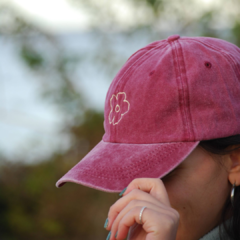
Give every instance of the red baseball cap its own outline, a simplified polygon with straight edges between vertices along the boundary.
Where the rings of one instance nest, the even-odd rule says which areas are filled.
[[[236,46],[221,39],[202,37],[181,37],[177,35],[173,35],[166,40],[156,41],[139,50],[130,57],[111,83],[106,97],[104,113],[104,123],[105,133],[101,141],[77,164],[56,183],[58,188],[66,182],[74,182],[105,191],[114,192],[122,191],[133,179],[142,177],[155,178],[161,178],[179,165],[196,147],[201,140],[208,140],[240,134],[240,49]]]

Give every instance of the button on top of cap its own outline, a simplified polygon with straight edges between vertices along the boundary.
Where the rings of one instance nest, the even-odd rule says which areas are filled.
[[[171,42],[170,41],[178,40],[180,37],[180,35],[176,34],[177,35],[172,35],[168,37],[167,41]]]

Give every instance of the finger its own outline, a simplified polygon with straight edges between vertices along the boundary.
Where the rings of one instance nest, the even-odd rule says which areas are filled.
[[[112,233],[116,233],[118,229],[119,224],[124,216],[133,209],[137,207],[143,208],[143,206],[149,209],[151,209],[160,214],[169,214],[169,211],[172,211],[172,208],[168,207],[164,207],[156,205],[150,202],[139,200],[133,200],[120,212],[114,221],[112,225],[111,230]],[[139,213],[140,215],[140,212]]]
[[[156,239],[170,239],[166,237],[168,237],[176,234],[176,230],[178,225],[178,219],[176,215],[172,212],[164,213],[160,213],[152,209],[148,208],[146,208],[143,213],[142,218],[142,227],[148,236],[148,239],[150,239],[149,236],[153,235],[155,240]],[[142,208],[138,206],[132,209],[126,214],[123,217],[120,222],[119,221],[117,239],[124,239],[127,235],[130,227],[134,225],[136,223],[140,224],[139,215],[140,212]],[[109,239],[113,240],[114,238]],[[113,233],[112,236],[114,236]],[[159,236],[156,235],[158,234]]]
[[[148,193],[166,205],[170,206],[170,203],[166,189],[161,179],[157,178],[136,178],[138,179],[134,179],[128,186],[126,190],[123,195],[124,196],[125,196],[134,189],[138,189],[140,190]]]
[[[112,233],[110,240],[114,240],[114,238],[111,237],[114,236],[116,235],[115,232],[117,232],[117,238],[118,239],[124,239],[126,238],[130,227],[134,225],[136,222],[139,226],[140,221],[138,224],[135,218],[135,215],[141,211],[141,207],[135,207],[135,208],[130,210],[124,217],[118,227],[117,231],[115,229],[113,235],[113,230],[111,230]]]
[[[146,238],[146,234],[147,233],[143,232],[142,227],[143,226],[136,223],[134,225],[130,227],[128,232],[127,239],[127,240],[136,239],[138,236],[138,239],[144,239]]]
[[[156,205],[156,206],[160,206],[163,208],[164,208],[168,207],[155,198],[149,194],[138,189],[133,189],[131,192],[126,195],[115,202],[110,208],[108,214],[108,225],[106,229],[109,230],[111,229],[113,223],[118,215],[130,202],[138,200],[149,202]]]

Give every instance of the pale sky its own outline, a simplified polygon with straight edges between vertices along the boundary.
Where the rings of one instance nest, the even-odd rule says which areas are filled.
[[[22,16],[39,26],[48,31],[57,33],[84,30],[88,29],[91,16],[86,11],[83,6],[76,7],[71,4],[71,1],[67,0],[0,0],[0,4],[3,3],[13,6]],[[146,22],[145,15],[147,15],[146,8],[141,8],[140,3],[137,8],[132,5],[130,1],[124,0],[96,0],[95,5],[100,9],[105,9],[106,7],[116,14],[113,14],[119,23],[126,26],[134,23],[137,19],[141,21]],[[202,11],[208,10],[217,6],[220,6],[223,12],[228,12],[228,14],[234,14],[234,10],[236,10],[236,3],[234,6],[234,1],[214,0],[194,0],[190,3],[196,5],[194,15],[198,15]],[[181,1],[176,1],[175,7],[181,8],[182,5]],[[226,8],[223,4],[227,4]]]
[[[70,31],[73,30],[78,30],[76,29],[82,30],[86,28],[88,22],[88,18],[84,12],[77,8],[72,6],[68,1],[64,0],[8,0],[9,5],[10,4],[28,19],[30,19],[36,24],[51,31],[56,32],[66,30]]]
[[[78,7],[73,5],[71,1],[65,0],[0,0],[0,3],[3,2],[6,4],[11,6],[20,13],[23,17],[27,19],[46,30],[53,32],[68,32],[75,31],[84,30],[88,29],[91,17],[84,8],[83,6],[79,5]],[[115,15],[119,22],[121,22],[126,25],[134,20],[132,12],[131,5],[129,5],[127,0],[116,0],[112,1],[106,0],[96,0],[96,4],[97,8],[106,8],[107,5],[111,11],[115,11],[117,13]]]

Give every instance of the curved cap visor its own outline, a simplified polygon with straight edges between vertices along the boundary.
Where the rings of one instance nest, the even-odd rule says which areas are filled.
[[[77,164],[58,181],[56,185],[58,188],[67,182],[73,182],[97,189],[109,192],[118,192],[125,188],[134,178],[160,178],[164,176],[179,165],[196,147],[200,141],[194,142],[179,142],[167,143],[145,144],[137,144],[113,143],[101,141]]]

